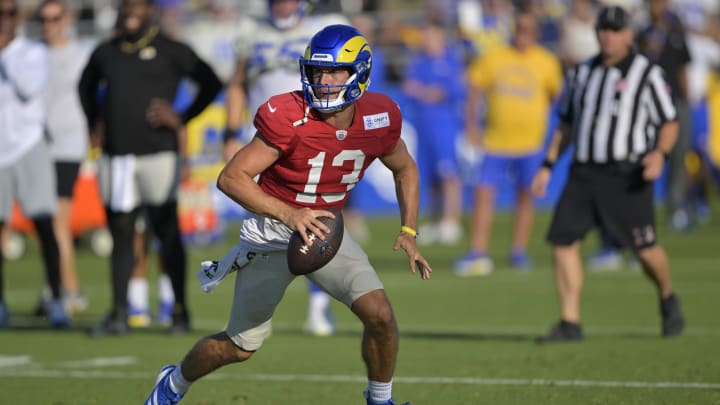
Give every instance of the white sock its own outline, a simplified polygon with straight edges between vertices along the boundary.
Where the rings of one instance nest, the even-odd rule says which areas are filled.
[[[182,374],[181,369],[181,364],[179,364],[173,371],[170,375],[170,388],[176,393],[184,395],[188,390],[192,382],[186,380]]]
[[[138,277],[134,277],[130,279],[128,287],[128,302],[133,309],[137,309],[143,311],[149,311],[148,284],[147,278]]]
[[[175,300],[174,294],[171,281],[169,276],[165,273],[161,273],[158,278],[158,295],[161,302],[174,302]]]
[[[368,383],[368,389],[371,402],[380,403],[390,400],[392,396],[392,380],[389,382],[380,382],[369,380]]]
[[[308,317],[310,319],[323,319],[330,303],[330,299],[329,295],[321,291],[317,291],[310,294],[309,306]]]

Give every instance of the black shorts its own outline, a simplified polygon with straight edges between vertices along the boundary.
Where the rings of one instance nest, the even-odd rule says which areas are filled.
[[[74,188],[78,175],[80,166],[80,162],[55,162],[55,166],[57,178],[57,193],[58,197],[72,198]]]
[[[653,183],[642,179],[642,167],[623,168],[613,165],[590,165],[574,164],[570,170],[569,177],[555,210],[547,237],[548,241],[554,245],[566,246],[584,238],[586,232],[599,225],[603,225],[614,239],[625,247],[637,250],[656,245],[655,219],[653,201]]]

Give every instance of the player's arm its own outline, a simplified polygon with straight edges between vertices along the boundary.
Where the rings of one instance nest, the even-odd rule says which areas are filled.
[[[677,110],[668,90],[669,86],[664,79],[663,74],[659,67],[655,67],[648,76],[647,87],[652,94],[653,107],[656,112],[657,121],[656,124],[659,129],[657,140],[654,149],[645,155],[641,161],[644,167],[643,174],[643,178],[648,181],[656,180],[662,173],[665,160],[672,151],[677,141],[679,128]]]
[[[660,177],[663,170],[665,161],[672,151],[677,140],[679,131],[679,126],[678,121],[667,121],[660,128],[657,143],[655,148],[643,158],[643,162],[644,169],[643,174],[644,180],[653,181]]]
[[[571,137],[572,135],[570,125],[561,121],[554,133],[546,153],[545,158],[540,168],[534,178],[531,187],[532,193],[537,197],[544,197],[550,180],[553,166],[559,157],[570,144]]]
[[[234,130],[238,130],[242,123],[243,112],[246,108],[246,97],[245,88],[246,68],[247,64],[245,59],[238,59],[235,69],[227,85],[227,128]]]
[[[467,93],[465,112],[466,133],[465,134],[468,141],[471,145],[482,146],[483,134],[479,124],[482,112],[485,108],[485,98],[486,96],[484,90],[475,86],[470,86]]]
[[[185,126],[181,126],[176,132],[177,139],[178,143],[178,157],[180,161],[181,171],[181,180],[186,180],[190,179],[190,170],[188,153],[187,146],[187,129]]]
[[[467,70],[466,76],[466,80],[468,87],[465,108],[465,135],[469,143],[472,145],[482,146],[483,134],[480,124],[482,116],[486,110],[486,105],[487,89],[491,88],[494,75],[490,62],[490,57],[486,55],[473,61]]]
[[[243,114],[247,107],[245,87],[246,71],[247,66],[246,59],[238,59],[235,69],[227,85],[226,92],[226,104],[227,122],[223,137],[225,147],[224,154],[226,159],[229,160],[235,152],[239,149],[241,145],[236,136],[242,124]]]
[[[419,205],[419,176],[417,167],[404,142],[400,139],[393,150],[379,159],[392,172],[401,216],[401,223],[403,227],[407,227],[416,233]],[[432,270],[427,261],[420,253],[417,247],[415,236],[405,231],[401,231],[394,244],[393,249],[403,248],[410,259],[410,264],[413,274],[419,268],[421,279],[429,279]]]
[[[561,86],[560,81],[560,77],[551,73],[548,87],[550,94],[558,93],[557,100],[560,120],[556,129],[553,134],[542,164],[535,175],[531,185],[531,191],[534,196],[539,197],[544,197],[551,177],[553,167],[559,157],[571,143],[572,139],[572,127],[574,113],[575,115],[573,101],[575,88],[575,81],[578,75],[579,67],[575,66],[568,73],[565,79],[565,84]],[[559,73],[559,66],[557,65],[552,68],[555,73]]]
[[[292,230],[298,230],[307,244],[311,244],[306,235],[306,230],[310,230],[318,237],[325,240],[324,234],[331,231],[328,227],[316,218],[322,216],[335,217],[331,212],[323,210],[312,210],[308,208],[295,208],[281,200],[264,192],[253,179],[267,169],[281,157],[281,151],[268,142],[258,132],[251,142],[239,150],[225,166],[218,177],[217,186],[222,192],[249,211],[264,216],[276,219],[284,223]]]

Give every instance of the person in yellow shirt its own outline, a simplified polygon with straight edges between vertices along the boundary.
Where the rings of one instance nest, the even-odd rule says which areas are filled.
[[[720,179],[720,67],[717,71],[712,73],[708,81],[708,96],[709,120],[708,137],[706,146],[708,159],[716,175],[716,179]]]
[[[470,251],[456,262],[453,270],[460,276],[483,275],[492,272],[492,263],[488,251],[496,192],[502,185],[512,181],[516,188],[515,220],[510,257],[511,265],[519,269],[529,269],[531,264],[525,250],[531,233],[534,214],[534,205],[530,190],[533,175],[542,162],[542,150],[549,120],[550,109],[561,88],[562,74],[560,63],[557,58],[538,44],[538,18],[529,11],[518,11],[515,20],[515,31],[510,44],[496,47],[479,57],[469,68],[468,77],[470,86],[466,114],[466,134],[469,142],[484,149],[485,154],[474,183],[474,200],[471,224],[471,240]],[[481,130],[479,115],[484,112],[485,124]]]

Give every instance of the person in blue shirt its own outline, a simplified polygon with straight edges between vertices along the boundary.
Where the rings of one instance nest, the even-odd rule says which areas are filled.
[[[403,90],[409,102],[409,115],[418,132],[418,160],[421,170],[429,179],[433,197],[439,216],[436,222],[424,225],[419,232],[423,243],[455,244],[461,239],[462,231],[460,220],[462,210],[461,183],[455,149],[455,143],[462,128],[461,106],[466,94],[466,90],[463,53],[459,43],[455,44],[440,21],[430,19],[426,22],[422,30],[422,46],[411,58],[406,68]]]

